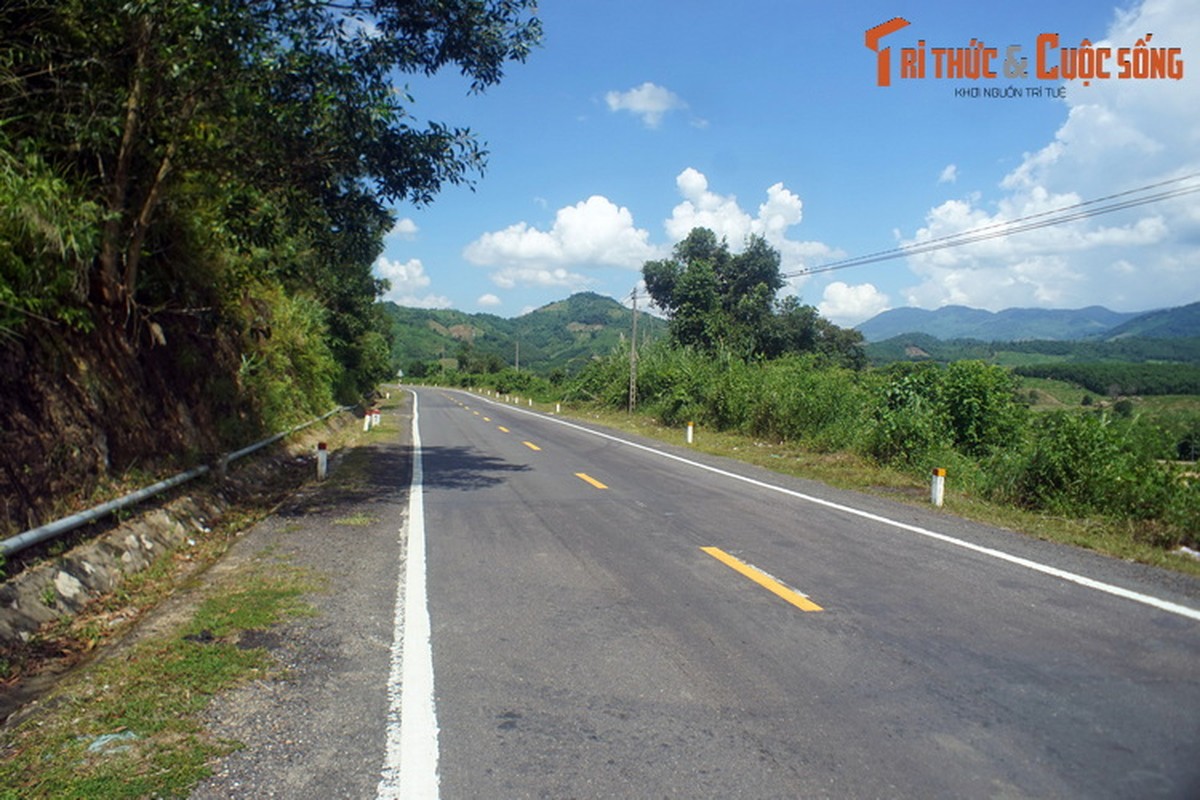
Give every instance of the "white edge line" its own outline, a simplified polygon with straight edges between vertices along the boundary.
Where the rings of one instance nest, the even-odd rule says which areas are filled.
[[[377,791],[377,798],[418,798],[434,800],[439,796],[438,760],[438,727],[435,709],[430,617],[427,602],[422,453],[418,419],[418,398],[412,391],[413,401],[412,430],[412,474],[409,492],[404,583],[397,589],[389,682],[385,761]]]
[[[940,541],[1083,586],[1194,620],[1200,621],[1200,610],[1096,580],[1085,576],[988,547],[976,544],[941,533],[782,487],[735,473],[573,423],[554,416],[546,415],[493,401],[486,397],[473,395],[479,399],[515,412],[535,417],[647,452],[719,475],[858,517]]]

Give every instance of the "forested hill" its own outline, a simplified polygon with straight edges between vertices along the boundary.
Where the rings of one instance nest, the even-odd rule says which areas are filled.
[[[467,371],[493,371],[515,363],[519,353],[520,367],[543,373],[560,370],[566,373],[576,372],[594,358],[609,354],[632,334],[632,311],[611,298],[590,292],[582,292],[514,318],[506,318],[484,313],[470,314],[452,309],[423,309],[404,307],[389,302],[379,305],[389,323],[393,339],[392,359],[409,374],[420,374],[435,366],[440,359],[453,359]],[[638,313],[638,341],[655,339],[666,332],[666,322],[647,313]]]
[[[1149,312],[1138,316],[1106,332],[1103,338],[1110,340],[1133,337],[1160,339],[1177,338],[1200,337],[1200,301],[1185,306]]]
[[[904,334],[923,334],[944,340],[965,339],[994,342],[1008,341],[1109,339],[1129,335],[1150,338],[1200,337],[1200,302],[1186,306],[1143,313],[1115,312],[1099,306],[1076,309],[1049,309],[1013,308],[995,312],[959,306],[948,306],[933,310],[914,308],[899,308],[886,311],[856,326],[868,342],[878,342]]]

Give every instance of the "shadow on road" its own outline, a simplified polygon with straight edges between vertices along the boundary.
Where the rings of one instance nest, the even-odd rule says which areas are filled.
[[[329,480],[314,491],[302,493],[278,512],[281,517],[297,517],[349,507],[396,501],[401,498],[411,482],[411,445],[369,445],[351,450],[332,468]],[[424,477],[423,484],[427,488],[469,491],[482,489],[502,483],[507,474],[531,469],[528,465],[512,463],[469,447],[435,447],[422,448]]]
[[[429,488],[448,489],[468,491],[489,487],[503,482],[507,473],[526,471],[530,469],[529,465],[512,463],[480,452],[468,447],[431,447],[422,449],[423,459],[424,485]]]

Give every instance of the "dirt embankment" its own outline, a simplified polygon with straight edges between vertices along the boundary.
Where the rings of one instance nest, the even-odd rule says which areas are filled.
[[[100,645],[119,637],[192,576],[216,561],[249,521],[264,515],[314,475],[316,441],[340,442],[359,428],[354,412],[346,412],[327,419],[241,461],[236,462],[225,476],[210,476],[179,487],[172,498],[148,501],[120,524],[106,523],[101,531],[80,533],[79,543],[60,555],[43,558],[0,585],[0,723],[51,686],[61,675],[91,656]],[[134,575],[154,566],[153,590],[126,591],[126,583]],[[334,445],[334,461],[341,459],[340,446]]]
[[[238,405],[236,348],[201,316],[180,316],[162,327],[166,344],[158,343],[134,323],[99,321],[89,333],[34,321],[13,337],[0,337],[0,454],[0,537],[6,537],[88,505],[98,486],[133,469],[142,476],[207,462],[223,449],[222,437],[244,441],[257,432],[257,422]]]

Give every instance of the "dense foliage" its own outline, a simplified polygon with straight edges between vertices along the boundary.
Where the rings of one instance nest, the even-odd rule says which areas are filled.
[[[428,74],[456,64],[477,91],[499,81],[506,61],[524,59],[541,35],[532,0],[344,0],[218,0],[201,4],[159,0],[27,0],[0,4],[0,284],[0,330],[19,336],[32,319],[77,326],[122,325],[143,345],[170,346],[173,320],[198,317],[212,337],[232,339],[243,355],[243,382],[263,411],[284,395],[303,395],[305,407],[357,395],[390,373],[387,329],[374,306],[382,287],[369,271],[393,220],[387,207],[397,199],[428,203],[443,185],[471,181],[487,156],[470,132],[434,123],[417,126],[394,84],[396,74]]]
[[[725,351],[742,358],[775,358],[790,353],[819,352],[830,359],[855,368],[866,363],[861,348],[862,336],[856,331],[837,327],[792,296],[777,301],[776,293],[785,283],[780,271],[780,256],[761,236],[750,236],[742,253],[732,254],[726,241],[718,239],[713,231],[698,227],[674,247],[672,258],[644,263],[643,272],[646,287],[655,305],[669,316],[671,340],[677,345],[711,353]]]

